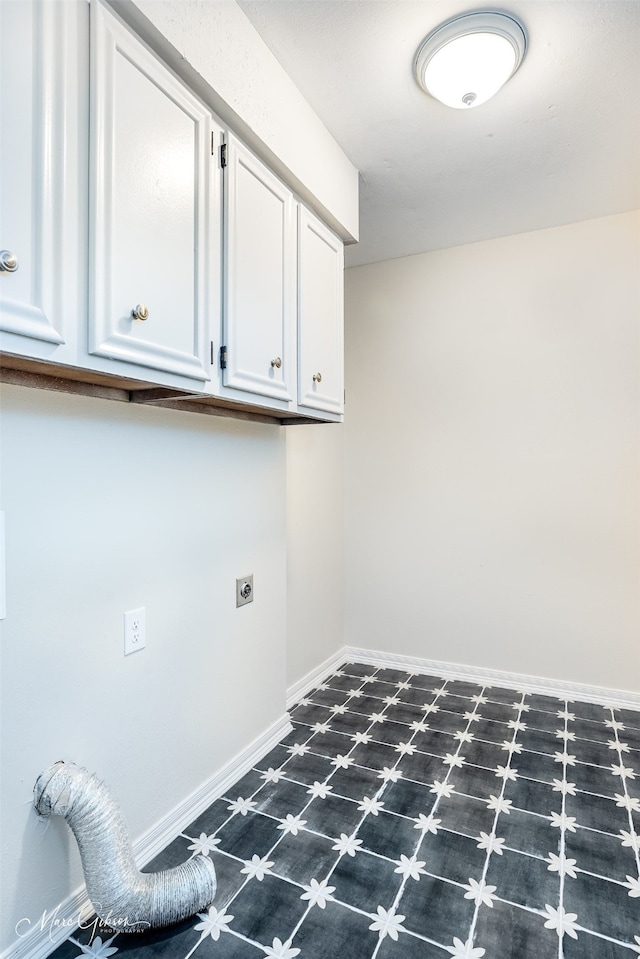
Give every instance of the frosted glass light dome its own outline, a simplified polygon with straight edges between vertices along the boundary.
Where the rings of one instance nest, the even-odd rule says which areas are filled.
[[[526,38],[522,26],[513,18],[504,14],[490,13],[473,13],[456,18],[443,24],[426,37],[416,54],[415,71],[418,83],[426,92],[446,105],[458,109],[469,109],[480,105],[494,96],[520,66],[526,51]]]

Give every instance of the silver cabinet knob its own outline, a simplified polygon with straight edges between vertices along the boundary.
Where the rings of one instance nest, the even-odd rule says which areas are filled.
[[[314,374],[312,378],[315,383],[321,383],[322,379],[322,374],[319,372]]]
[[[272,368],[279,369],[280,369],[282,365],[282,361],[281,357],[278,356],[271,360],[271,364]]]
[[[0,272],[15,272],[18,268],[19,265],[17,256],[12,252],[8,250],[2,250],[0,253]]]
[[[147,307],[143,304],[139,304],[131,311],[131,315],[133,319],[141,321],[146,321],[149,316],[149,311]]]

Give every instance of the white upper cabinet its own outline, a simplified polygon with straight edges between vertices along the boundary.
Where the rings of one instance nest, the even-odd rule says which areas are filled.
[[[190,403],[190,409],[215,406],[238,415],[267,415],[283,422],[298,418],[340,421],[343,409],[343,243],[301,204],[290,188],[216,119],[209,107],[104,0],[0,0],[0,358],[10,377],[52,374],[81,393],[92,386],[130,392],[137,402]]]
[[[343,242],[332,233],[309,211],[300,205],[299,211],[298,264],[298,404],[307,409],[342,414],[344,393],[343,378]]]
[[[0,3],[0,251],[0,345],[5,351],[43,359],[66,359],[72,348],[81,308],[84,304],[86,265],[82,269],[79,254],[80,229],[87,209],[82,205],[86,190],[86,118],[83,114],[85,84],[79,82],[88,54],[81,27],[89,28],[86,4],[20,1]]]
[[[220,213],[219,145],[222,133],[206,107],[100,2],[92,3],[92,76],[91,131],[89,353],[199,381],[201,385],[210,378],[210,322],[218,331],[220,267],[219,231]]]
[[[278,401],[281,408],[295,401],[296,375],[295,313],[296,309],[296,281],[295,204],[291,192],[232,135],[227,135],[225,181],[225,265],[223,343],[224,348],[222,379],[223,387],[232,391],[243,391]]]

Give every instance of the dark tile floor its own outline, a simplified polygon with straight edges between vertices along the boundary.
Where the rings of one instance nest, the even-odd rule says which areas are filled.
[[[173,929],[141,936],[80,933],[53,953],[57,959],[80,956],[179,959],[261,959],[450,959],[628,959],[640,953],[640,712],[389,669],[348,662],[292,710],[293,732],[218,800],[147,868],[164,868],[200,850],[213,857],[218,873],[218,896],[209,911]]]

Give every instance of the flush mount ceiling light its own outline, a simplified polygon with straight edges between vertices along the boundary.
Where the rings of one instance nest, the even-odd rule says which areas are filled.
[[[494,96],[520,66],[526,51],[526,36],[523,28],[517,20],[509,15],[489,12],[477,12],[458,17],[444,23],[429,34],[418,49],[415,62],[415,73],[418,83],[426,92],[446,105],[457,109],[466,109],[478,106]]]

